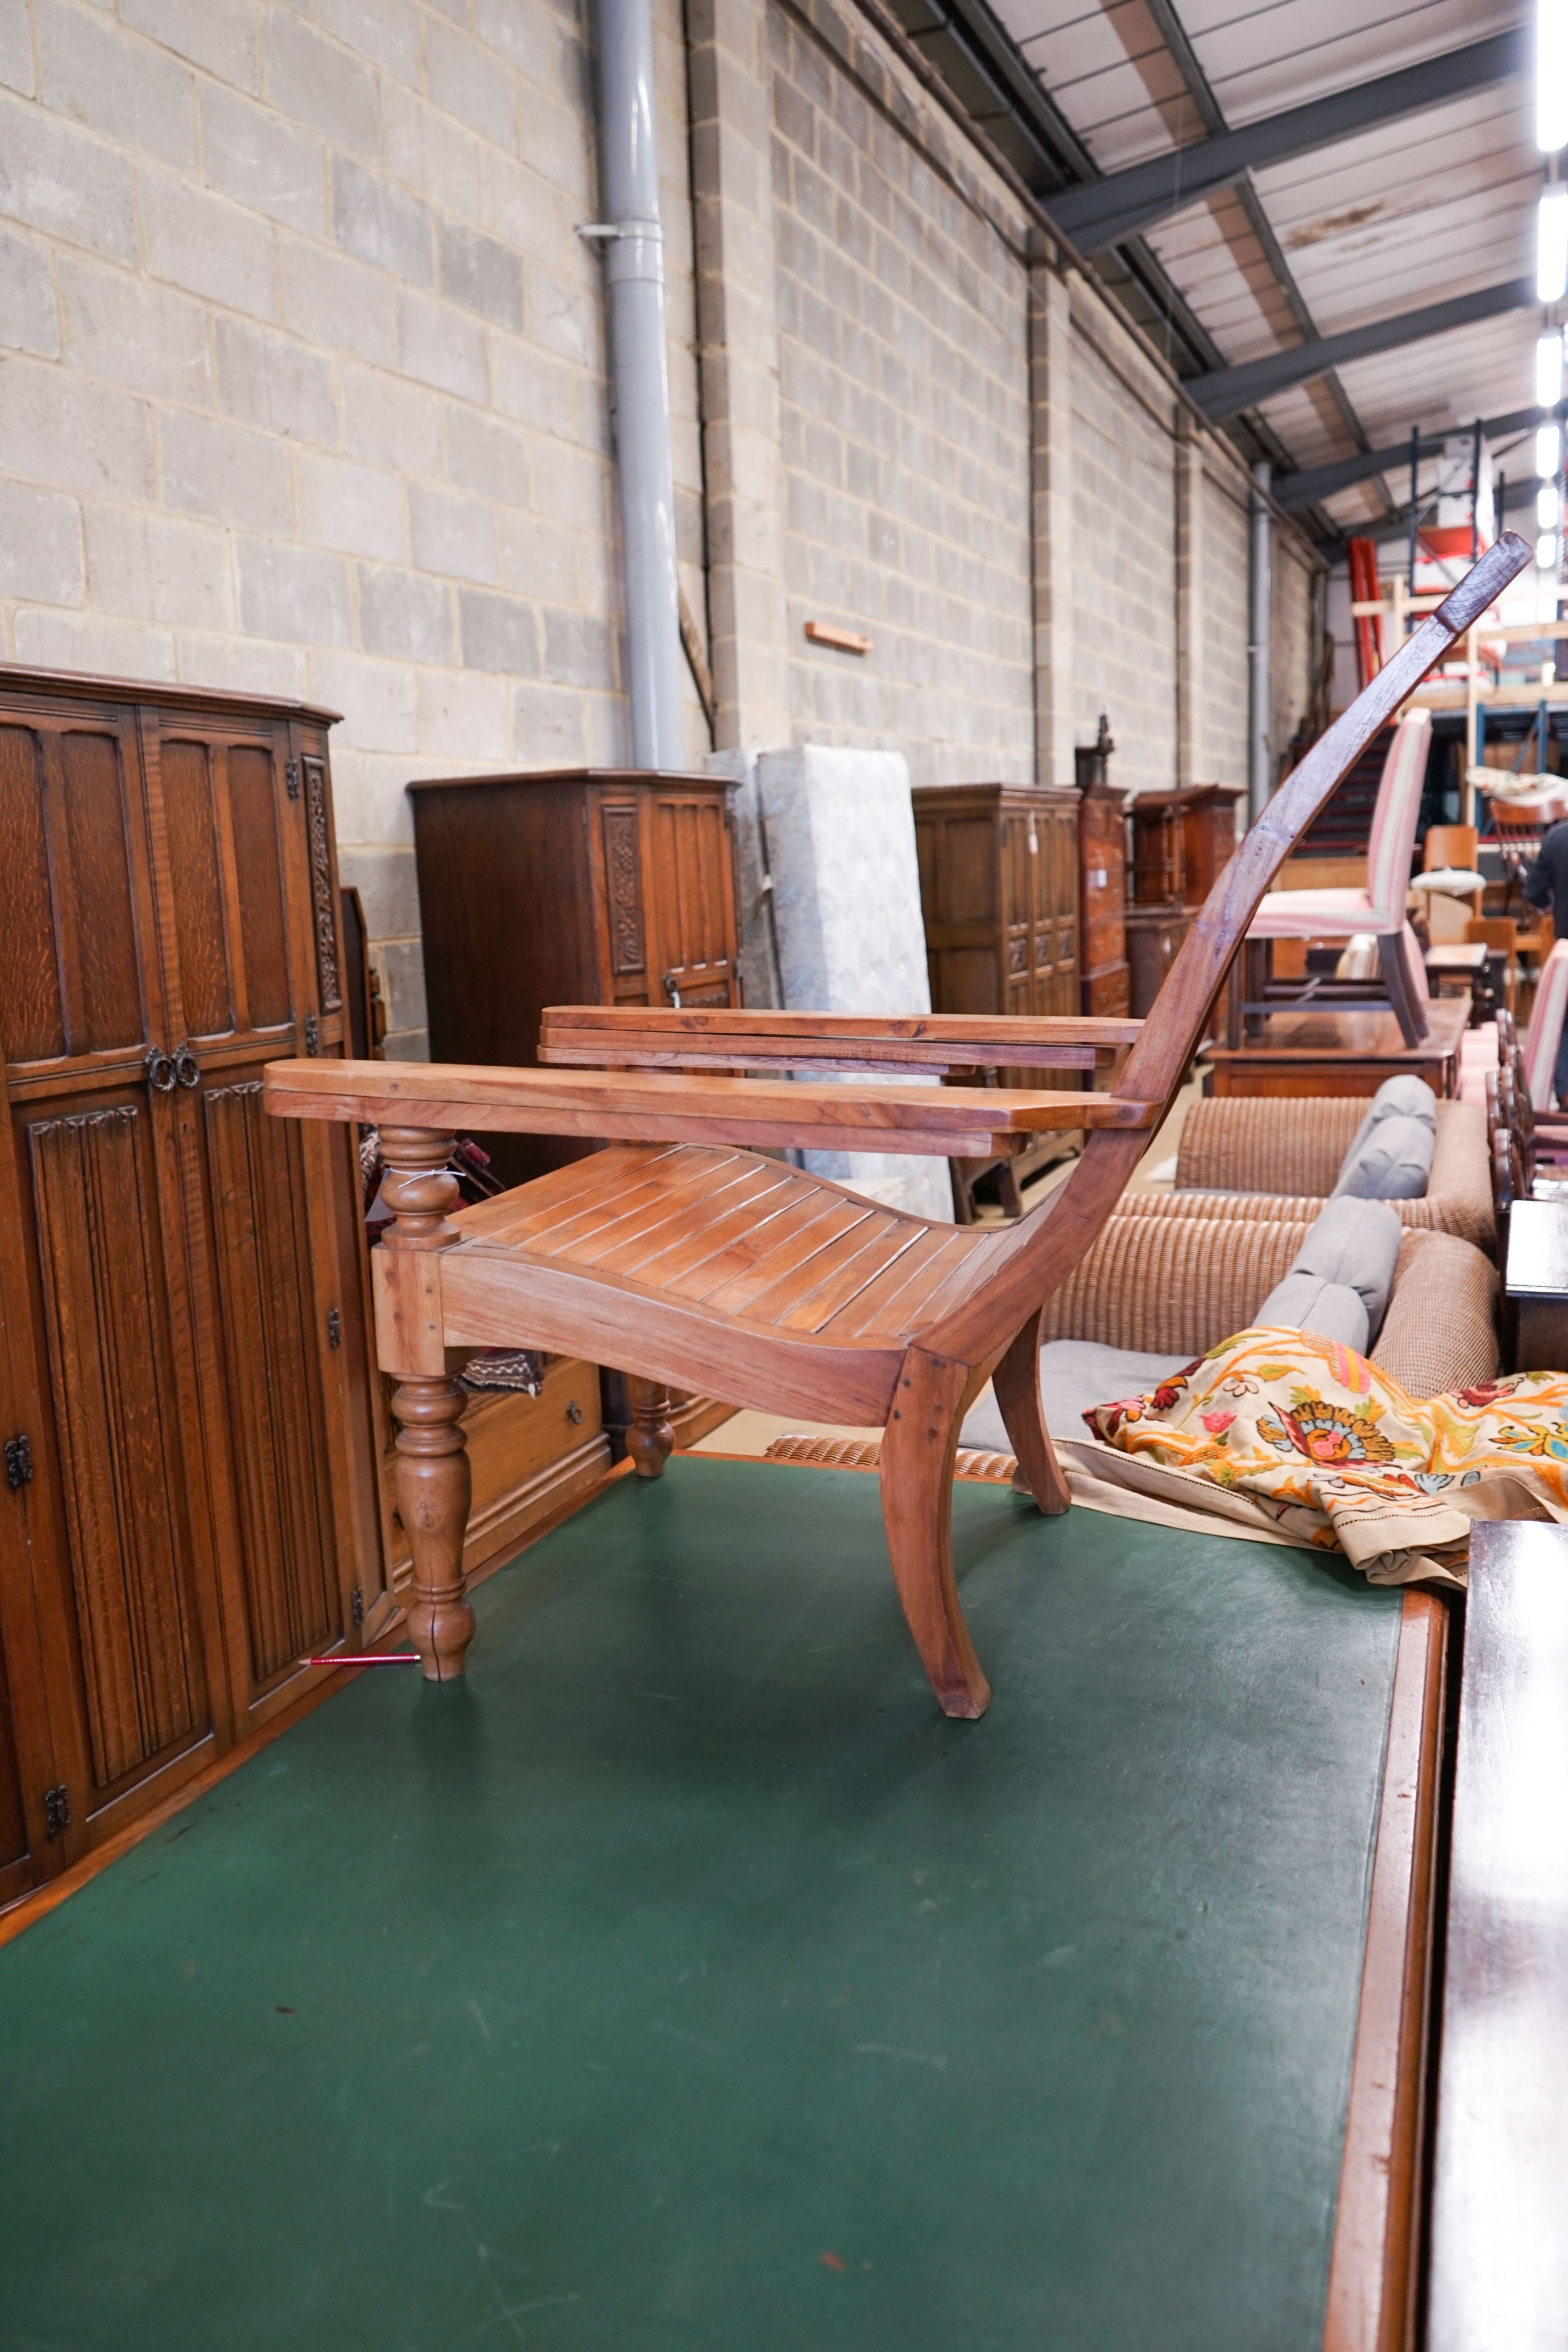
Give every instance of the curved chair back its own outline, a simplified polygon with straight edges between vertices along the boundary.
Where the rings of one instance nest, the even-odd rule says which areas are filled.
[[[1531,549],[1518,535],[1506,531],[1313,745],[1251,824],[1194,920],[1113,1093],[1121,1099],[1158,1106],[1156,1128],[1186,1075],[1236,954],[1282,863],[1360,754],[1459,635],[1479,618],[1531,558]],[[1068,1180],[1017,1223],[974,1251],[958,1297],[923,1337],[923,1345],[974,1363],[1011,1339],[1082,1255],[1100,1231],[1147,1144],[1147,1130],[1098,1129],[1087,1138],[1084,1151]],[[1404,932],[1405,901],[1430,724],[1426,713],[1411,713],[1396,728],[1379,801],[1397,786],[1404,817],[1403,858],[1390,930]],[[1386,831],[1388,872],[1398,866],[1391,811]]]
[[[1559,940],[1553,945],[1542,968],[1524,1044],[1524,1063],[1530,1099],[1536,1111],[1547,1111],[1554,1101],[1554,1070],[1568,999],[1568,940]]]
[[[1365,926],[1385,933],[1402,929],[1431,735],[1430,712],[1420,709],[1407,713],[1396,725],[1384,767],[1369,836],[1366,890],[1377,916]]]

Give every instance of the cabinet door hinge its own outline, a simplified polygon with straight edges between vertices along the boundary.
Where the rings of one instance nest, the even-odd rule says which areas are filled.
[[[300,767],[298,760],[291,758],[285,762],[285,776],[287,796],[292,801],[298,801],[300,795]]]
[[[29,1437],[25,1433],[20,1433],[6,1441],[4,1450],[6,1481],[12,1490],[17,1490],[34,1478],[35,1472]]]
[[[356,1583],[350,1593],[350,1611],[351,1622],[355,1627],[362,1626],[365,1615],[364,1597],[362,1588]]]
[[[329,1309],[327,1317],[327,1331],[329,1349],[337,1349],[341,1346],[342,1329],[340,1310],[335,1306]]]
[[[318,1015],[309,1014],[305,1017],[303,1027],[306,1053],[311,1058],[319,1055],[319,1027]]]
[[[51,1842],[69,1827],[71,1819],[68,1790],[65,1783],[46,1790],[44,1797],[44,1806],[47,1841]]]

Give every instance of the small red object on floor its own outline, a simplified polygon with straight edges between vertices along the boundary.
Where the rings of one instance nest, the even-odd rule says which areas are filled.
[[[307,1665],[315,1666],[319,1665],[338,1667],[362,1666],[396,1663],[419,1663],[416,1653],[379,1653],[375,1654],[335,1654],[330,1655],[308,1657],[304,1662]]]

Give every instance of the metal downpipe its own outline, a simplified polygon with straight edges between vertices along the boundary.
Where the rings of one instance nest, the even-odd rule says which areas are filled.
[[[602,198],[606,219],[586,231],[603,243],[622,549],[633,766],[676,771],[685,766],[680,635],[655,120],[653,33],[649,0],[599,0],[599,97]]]
[[[1255,821],[1270,800],[1272,785],[1270,749],[1271,562],[1270,466],[1260,460],[1253,466],[1250,519],[1249,649],[1249,803],[1250,818]]]

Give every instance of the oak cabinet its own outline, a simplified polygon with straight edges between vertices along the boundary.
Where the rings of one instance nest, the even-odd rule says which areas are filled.
[[[648,772],[585,770],[444,779],[411,784],[432,1058],[513,1066],[536,1065],[542,1010],[552,1003],[737,1005],[737,926],[728,789],[721,779]],[[491,1135],[482,1139],[503,1181],[510,1187],[582,1155],[592,1146],[560,1138]]]
[[[1130,982],[1125,927],[1127,846],[1124,795],[1110,785],[1107,762],[1114,746],[1103,715],[1096,744],[1075,751],[1076,775],[1080,787],[1079,841],[1082,906],[1082,1012],[1088,1016],[1121,1017],[1128,1013]]]
[[[1131,978],[1131,1011],[1135,1017],[1146,1015],[1192,920],[1235,849],[1237,804],[1243,795],[1240,788],[1210,783],[1137,795],[1132,806],[1133,900],[1124,919]]]
[[[729,788],[721,778],[646,771],[570,770],[444,779],[411,784],[432,1059],[534,1066],[544,1008],[558,1003],[738,1006],[737,911]],[[512,1187],[592,1150],[591,1140],[486,1133],[479,1138],[503,1183]],[[671,1400],[677,1444],[687,1444],[728,1416],[730,1409],[698,1397]],[[621,1378],[607,1369],[602,1395],[606,1426],[622,1432],[628,1416]]]
[[[1076,1015],[1080,1010],[1078,792],[1036,785],[983,784],[916,788],[913,802],[932,1011],[946,1013]],[[998,1173],[1002,1203],[1017,1213],[1022,1183],[1077,1141],[1072,1132],[1051,1134],[1008,1163],[960,1160],[952,1162],[955,1210],[960,1223],[974,1218],[976,1181],[991,1170]],[[1007,1070],[991,1074],[997,1083],[1028,1087],[1051,1082],[1038,1072]]]
[[[1077,793],[1069,790],[992,783],[916,789],[913,794],[919,875],[933,1011],[954,1013],[1074,1014],[1078,1013],[1078,921]],[[1003,1078],[1032,1082],[1031,1074],[1007,1072]]]
[[[302,1688],[303,1657],[338,1645],[356,1618],[383,1619],[352,1150],[345,1132],[308,1133],[261,1115],[261,1071],[274,1056],[340,1052],[343,1027],[325,712],[16,669],[0,671],[0,828],[8,871],[0,906],[0,1007],[8,1115],[0,1132],[0,1419],[8,1477],[0,1496],[0,1902],[61,1866],[162,1797]]]

